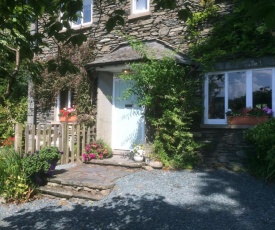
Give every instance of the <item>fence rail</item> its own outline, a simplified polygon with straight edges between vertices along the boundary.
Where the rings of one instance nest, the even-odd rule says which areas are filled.
[[[59,150],[63,152],[60,162],[62,164],[78,161],[77,162],[83,161],[81,156],[85,149],[85,145],[89,143],[95,139],[95,128],[87,127],[83,125],[75,124],[62,123],[60,124],[41,124],[37,125],[31,124],[27,124],[24,128],[22,124],[16,124],[15,129],[15,150],[21,154],[34,153],[44,147],[48,147],[53,146],[58,147]]]

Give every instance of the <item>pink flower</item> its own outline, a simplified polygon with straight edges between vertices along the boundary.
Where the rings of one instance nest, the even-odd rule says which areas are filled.
[[[88,158],[87,154],[82,154],[83,161],[88,161],[89,158]]]
[[[103,154],[99,154],[99,158],[102,159],[103,159]]]
[[[92,149],[90,147],[86,147],[86,151],[88,152]]]
[[[89,154],[89,159],[96,159],[96,154]]]
[[[97,144],[92,144],[91,147],[96,148],[97,148]]]

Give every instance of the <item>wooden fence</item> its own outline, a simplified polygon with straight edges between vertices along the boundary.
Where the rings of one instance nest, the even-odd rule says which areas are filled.
[[[15,150],[21,154],[34,153],[44,147],[54,146],[58,147],[59,150],[63,152],[62,157],[59,163],[63,164],[76,161],[78,162],[82,161],[82,153],[84,153],[86,144],[89,143],[95,139],[95,129],[83,125],[75,124],[62,123],[60,124],[40,124],[36,126],[32,124],[27,124],[25,127],[21,124],[16,124],[15,129]]]

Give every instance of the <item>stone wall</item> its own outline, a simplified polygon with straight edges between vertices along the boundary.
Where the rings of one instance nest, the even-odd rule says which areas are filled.
[[[247,163],[247,159],[246,154],[244,150],[250,147],[244,140],[244,134],[246,129],[231,129],[227,128],[223,129],[219,129],[211,128],[212,129],[205,128],[196,133],[196,140],[202,143],[204,147],[201,153],[203,162],[202,162],[205,166],[214,168],[223,167],[232,170],[236,171],[241,170],[246,170]]]

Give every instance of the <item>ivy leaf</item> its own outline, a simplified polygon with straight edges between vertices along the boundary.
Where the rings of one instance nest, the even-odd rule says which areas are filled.
[[[156,9],[158,10],[162,8],[163,9],[175,9],[177,6],[177,0],[154,0],[153,3],[156,4]]]
[[[80,71],[79,70],[70,60],[66,59],[62,59],[61,62],[61,63],[58,67],[58,72],[63,76],[64,76],[68,73],[72,74],[76,74]]]
[[[125,13],[125,11],[121,9],[117,10],[116,9],[113,13],[113,14],[123,16]]]
[[[178,15],[179,19],[184,20],[182,21],[187,21],[189,18],[192,19],[192,13],[190,9],[188,8],[184,9],[182,9],[178,11]]]
[[[80,46],[83,42],[87,41],[87,37],[83,34],[82,33],[75,35],[71,36],[65,44],[65,45],[69,43],[73,43],[71,44],[76,45]]]
[[[267,28],[274,29],[275,29],[275,16],[274,18],[275,12],[271,12],[268,14],[267,15],[265,19],[266,24]]]
[[[50,60],[47,62],[47,66],[48,72],[52,72],[56,71],[56,70],[58,66],[55,60]]]
[[[115,15],[115,16],[110,17],[106,23],[105,27],[108,33],[112,31],[116,25],[124,25],[125,23],[123,17],[119,15]]]

